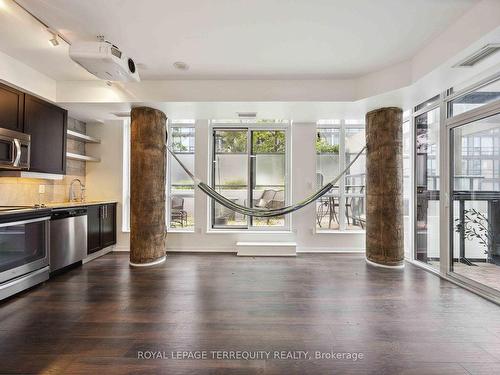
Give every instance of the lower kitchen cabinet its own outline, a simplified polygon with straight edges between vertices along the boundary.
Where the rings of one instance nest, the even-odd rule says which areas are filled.
[[[87,207],[87,234],[88,254],[90,254],[101,249],[102,248],[101,243],[101,205],[95,205]]]
[[[88,206],[87,211],[88,229],[87,227],[88,235],[88,254],[90,254],[112,245],[116,244],[116,203],[111,203],[107,204]]]
[[[103,208],[103,213],[101,221],[101,243],[103,248],[116,244],[116,204],[107,204],[102,206]]]

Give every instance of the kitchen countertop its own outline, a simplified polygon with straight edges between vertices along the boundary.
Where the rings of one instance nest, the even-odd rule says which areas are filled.
[[[0,224],[8,221],[26,219],[24,218],[39,217],[44,215],[48,215],[50,216],[52,209],[56,209],[76,207],[83,207],[104,204],[118,203],[114,200],[104,200],[102,201],[95,201],[73,202],[63,202],[49,203],[42,207],[28,207],[28,206],[13,210],[4,211],[0,211]]]
[[[11,222],[27,220],[42,217],[46,217],[50,218],[52,210],[49,208],[24,208],[20,209],[6,211],[0,211],[0,224],[8,223]]]
[[[77,201],[67,202],[61,202],[49,203],[45,204],[46,207],[55,209],[60,208],[81,207],[97,205],[104,204],[108,204],[117,203],[117,201],[115,200],[104,200],[100,201],[95,200],[97,201],[85,201],[81,202]]]

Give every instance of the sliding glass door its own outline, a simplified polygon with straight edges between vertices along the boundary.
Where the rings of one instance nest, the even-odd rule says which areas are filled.
[[[212,186],[222,195],[238,204],[250,207],[271,208],[279,208],[285,205],[287,194],[286,184],[287,154],[287,138],[285,129],[267,129],[260,125],[255,127],[213,128]],[[263,218],[253,218],[235,212],[212,200],[212,227],[222,229],[272,229],[285,227],[286,221],[285,217]]]
[[[451,145],[450,149],[451,173],[451,193],[452,201],[450,218],[451,266],[451,272],[491,288],[500,290],[500,114],[496,114],[452,128],[450,135]]]
[[[253,207],[266,208],[280,208],[285,206],[285,178],[286,162],[285,158],[286,140],[286,135],[284,130],[250,130],[251,144],[250,165],[251,171],[251,195],[250,199]],[[278,217],[266,218],[250,217],[250,224],[253,226],[266,227],[283,227],[286,221],[282,215]]]
[[[438,106],[437,108],[416,115],[414,119],[415,123],[415,140],[416,144],[415,163],[416,207],[415,250],[415,259],[428,264],[439,270],[440,252],[440,171],[440,110]]]
[[[249,193],[249,188],[248,135],[247,129],[214,129],[213,134],[213,150],[212,187],[222,195],[238,204],[247,205]],[[212,226],[215,228],[247,228],[248,224],[248,218],[244,215],[235,212],[227,208],[212,200]]]
[[[194,231],[194,216],[195,190],[193,182],[179,164],[169,154],[169,167],[167,168],[169,177],[169,183],[167,187],[168,197],[167,226],[171,229],[183,231]],[[191,171],[195,171],[195,130],[194,123],[170,123],[168,140],[172,150],[176,155]]]

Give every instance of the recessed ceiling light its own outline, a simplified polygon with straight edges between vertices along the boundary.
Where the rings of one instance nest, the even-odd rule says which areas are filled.
[[[180,61],[176,61],[178,62],[174,62],[173,65],[176,69],[185,71],[189,69],[189,65],[187,63]]]

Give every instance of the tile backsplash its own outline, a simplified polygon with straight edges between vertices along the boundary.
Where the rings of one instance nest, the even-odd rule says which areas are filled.
[[[56,180],[8,177],[0,177],[0,205],[30,205],[44,203],[64,202],[69,200],[69,190],[71,182],[74,178],[79,178],[85,185],[85,175],[86,173],[85,162],[72,160],[67,159],[67,173],[62,180]],[[67,151],[81,154],[85,154],[85,143],[67,139]],[[68,117],[68,129],[74,130],[82,133],[86,133],[86,124],[80,121]],[[39,193],[41,184],[43,187],[44,193]],[[75,187],[78,194],[78,184]]]

